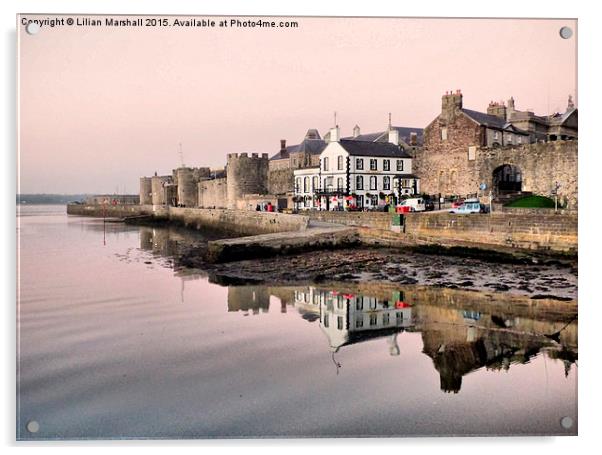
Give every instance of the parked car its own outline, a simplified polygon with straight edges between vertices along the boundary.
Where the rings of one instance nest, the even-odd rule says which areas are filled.
[[[452,207],[449,213],[461,214],[484,213],[488,213],[489,209],[488,205],[482,203],[477,199],[466,199],[462,204],[457,207]]]
[[[453,201],[451,207],[453,208],[457,208],[461,206],[464,202],[464,200],[462,199],[457,199]]]
[[[402,201],[396,206],[397,210],[396,209],[397,213],[417,212],[426,211],[425,200],[422,198],[410,198]]]
[[[435,202],[432,200],[426,200],[425,203],[425,210],[427,211],[431,211],[435,210]]]

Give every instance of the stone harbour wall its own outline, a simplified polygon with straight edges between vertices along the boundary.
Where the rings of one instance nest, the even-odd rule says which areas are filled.
[[[378,229],[389,230],[391,224],[392,214],[387,212],[348,212],[326,211],[309,210],[301,212],[303,215],[308,216],[311,220],[358,227],[368,227]]]
[[[432,214],[407,214],[404,218],[404,236],[407,241],[419,243],[429,243],[447,246],[474,246],[482,248],[493,247],[500,247],[545,252],[576,254],[578,245],[578,220],[576,215],[510,214],[483,214],[461,215],[442,213]]]
[[[183,208],[169,207],[169,219],[195,229],[207,228],[217,230],[224,230],[241,235],[253,235],[305,230],[308,226],[310,220],[305,216],[284,214],[275,212],[261,212],[244,210],[218,209]]]
[[[97,204],[67,204],[66,210],[68,215],[74,215],[95,217],[122,218],[132,216],[153,215],[153,205],[147,205],[130,204],[124,205],[110,205],[108,204],[105,206]]]

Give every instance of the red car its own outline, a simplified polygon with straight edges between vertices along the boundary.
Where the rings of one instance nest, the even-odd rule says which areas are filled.
[[[457,208],[464,203],[464,201],[463,199],[459,199],[452,202],[452,208]]]

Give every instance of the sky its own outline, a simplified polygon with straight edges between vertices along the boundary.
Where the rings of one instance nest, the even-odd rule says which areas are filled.
[[[179,148],[181,142],[184,165],[224,167],[227,152],[277,153],[282,138],[292,145],[301,141],[308,128],[317,128],[323,136],[334,123],[334,111],[343,136],[350,135],[355,124],[365,133],[385,130],[390,112],[395,126],[425,127],[440,113],[442,93],[461,88],[465,107],[485,112],[490,100],[506,100],[513,95],[517,110],[532,110],[541,115],[565,110],[570,93],[578,106],[576,68],[576,20],[347,18],[295,18],[264,18],[265,20],[297,20],[298,28],[253,28],[44,26],[33,36],[18,26],[19,193],[138,193],[140,175],[168,174],[181,163]],[[569,40],[560,39],[559,28],[569,25],[575,33]],[[24,15],[29,19],[42,19],[62,16]],[[203,16],[216,21],[232,18]]]

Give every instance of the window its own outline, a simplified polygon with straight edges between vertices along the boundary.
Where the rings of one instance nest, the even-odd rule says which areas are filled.
[[[384,160],[383,161],[383,170],[386,171],[390,171],[390,160],[386,159]]]
[[[343,162],[344,158],[341,154],[337,159],[337,169],[339,170],[343,170]]]
[[[370,326],[374,326],[377,325],[377,315],[375,314],[371,314],[370,317],[370,322],[369,320]]]
[[[383,325],[388,325],[390,320],[390,318],[389,313],[384,313],[383,316]]]
[[[357,176],[356,179],[356,190],[362,190],[364,189],[363,180],[363,176]]]
[[[522,138],[523,137],[519,136],[517,138],[517,143],[520,144],[522,143]]]
[[[446,127],[445,127],[441,129],[441,140],[446,141],[448,138],[448,131]]]
[[[323,169],[324,171],[328,171],[329,166],[328,157],[325,157],[323,160]]]
[[[356,310],[363,310],[363,301],[360,297],[356,302]]]
[[[340,191],[341,190],[344,188],[344,183],[343,178],[338,178],[337,181],[337,187]]]
[[[343,297],[340,295],[338,295],[337,298],[337,308],[339,309],[343,309]]]
[[[377,170],[377,160],[375,159],[370,159],[370,170]]]
[[[390,177],[388,176],[384,176],[383,179],[383,190],[390,190]]]
[[[499,134],[496,130],[493,135],[493,137],[496,141],[499,137]]]
[[[401,312],[397,312],[396,315],[396,324],[400,325],[403,321],[403,314]]]
[[[476,158],[476,146],[472,146],[468,147],[468,160],[475,160]]]
[[[403,171],[404,169],[404,161],[402,160],[397,160],[397,171]]]
[[[356,320],[355,327],[358,328],[362,328],[363,326],[363,317],[358,317]]]
[[[296,181],[296,189],[295,187],[297,193],[301,192],[301,178],[297,178]]]
[[[508,143],[512,143],[513,139],[513,137],[514,136],[510,135],[508,137]]]
[[[359,170],[363,170],[364,168],[364,160],[360,158],[357,158],[356,161],[356,169]]]
[[[326,314],[324,316],[324,323],[323,321],[324,327],[328,328],[329,326],[329,316],[330,315]]]
[[[309,187],[310,183],[310,179],[309,177],[305,177],[304,180],[303,189],[304,193],[308,193],[310,191]]]
[[[312,180],[313,180],[312,187],[313,185],[313,191],[316,191],[318,189],[319,181],[318,177],[316,176],[314,176]]]
[[[334,181],[333,183],[334,178],[331,176],[324,179],[324,185],[327,190],[332,190],[333,185]]]
[[[337,326],[338,330],[342,330],[343,328],[343,317],[339,316],[337,318]]]
[[[375,176],[371,176],[370,179],[370,190],[377,190],[377,177]]]

